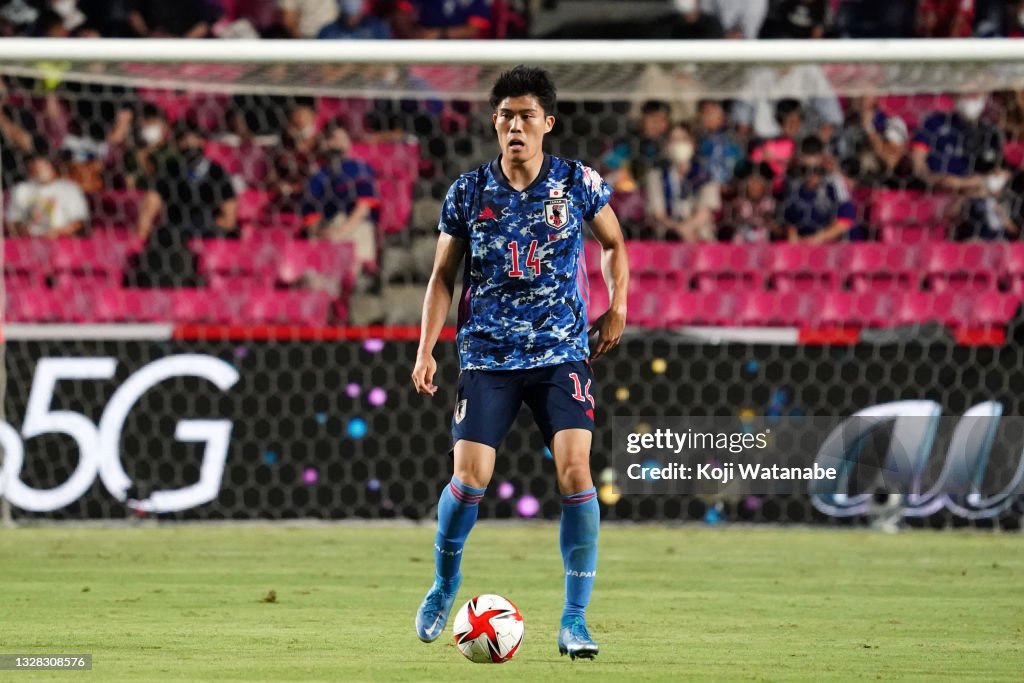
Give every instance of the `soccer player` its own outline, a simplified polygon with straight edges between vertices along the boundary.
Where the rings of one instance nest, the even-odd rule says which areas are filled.
[[[466,257],[457,342],[461,369],[453,418],[454,476],[441,493],[434,550],[435,579],[416,615],[416,630],[421,641],[432,642],[443,632],[461,581],[460,564],[464,543],[477,518],[478,505],[493,474],[496,452],[524,402],[553,453],[562,500],[560,543],[565,572],[565,601],[558,641],[560,653],[592,659],[599,652],[585,625],[585,613],[596,573],[599,509],[589,463],[594,418],[593,375],[588,357],[598,357],[618,345],[625,324],[628,264],[624,241],[617,218],[608,203],[612,193],[599,174],[579,161],[563,159],[543,153],[543,138],[554,126],[555,87],[544,70],[519,66],[499,76],[489,98],[500,151],[498,158],[460,177],[451,185],[442,209],[435,260],[424,302],[420,343],[412,378],[419,394],[435,395],[433,350],[451,304],[457,271]],[[610,308],[593,323],[594,349],[589,349],[586,305],[589,295],[583,248],[583,222],[587,220],[602,249],[602,268],[609,292]]]

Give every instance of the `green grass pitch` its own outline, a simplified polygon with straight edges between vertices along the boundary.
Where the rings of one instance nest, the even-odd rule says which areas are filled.
[[[478,593],[497,592],[516,602],[524,616],[527,634],[519,656],[502,666],[469,664],[445,638],[427,646],[416,640],[413,613],[431,579],[432,528],[425,526],[164,526],[156,528],[28,528],[0,531],[0,653],[93,653],[92,672],[0,672],[0,681],[25,681],[482,681],[731,681],[1020,681],[1024,663],[1024,544],[1019,534],[919,532],[890,535],[838,530],[614,526],[602,528],[599,573],[588,621],[602,649],[598,660],[572,662],[558,655],[554,638],[563,595],[556,525],[480,525],[471,536],[464,562],[465,580],[458,604]]]

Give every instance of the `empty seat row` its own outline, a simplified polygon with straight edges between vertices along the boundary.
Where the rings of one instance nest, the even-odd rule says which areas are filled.
[[[699,292],[741,288],[749,291],[769,287],[785,291],[798,291],[810,286],[839,290],[848,285],[853,291],[902,290],[923,287],[935,291],[960,290],[989,291],[1003,285],[1012,292],[1024,295],[1024,244],[940,242],[915,246],[899,246],[876,243],[842,243],[825,245],[777,244],[758,245],[713,243],[691,244],[634,241],[627,244],[631,272],[640,287],[649,281],[665,281],[685,289],[692,283]],[[587,271],[592,277],[600,272],[600,247],[594,242],[586,242]]]
[[[777,326],[819,328],[840,327],[884,327],[935,322],[955,328],[1003,328],[1012,320],[1021,302],[1021,298],[1011,294],[991,292],[970,296],[957,293],[906,292],[861,293],[837,291],[807,291],[801,292],[755,291],[691,292],[665,288],[631,289],[628,303],[630,324],[652,328],[690,325],[735,326]],[[603,288],[591,292],[590,315],[597,315],[607,307],[607,295]]]

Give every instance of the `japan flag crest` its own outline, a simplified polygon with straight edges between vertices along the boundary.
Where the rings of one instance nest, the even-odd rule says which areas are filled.
[[[550,227],[556,230],[560,230],[564,228],[568,221],[568,202],[564,197],[549,199],[544,202],[545,223]]]

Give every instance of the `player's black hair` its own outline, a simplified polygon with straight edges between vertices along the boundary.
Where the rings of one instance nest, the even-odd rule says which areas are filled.
[[[543,69],[518,65],[509,71],[503,72],[495,82],[490,94],[489,103],[492,110],[496,110],[499,104],[506,98],[525,96],[535,96],[546,115],[553,115],[556,103],[556,88],[547,71]]]
[[[806,137],[801,141],[799,151],[801,155],[818,155],[824,153],[825,149],[825,146],[821,138],[815,135],[811,135]]]

